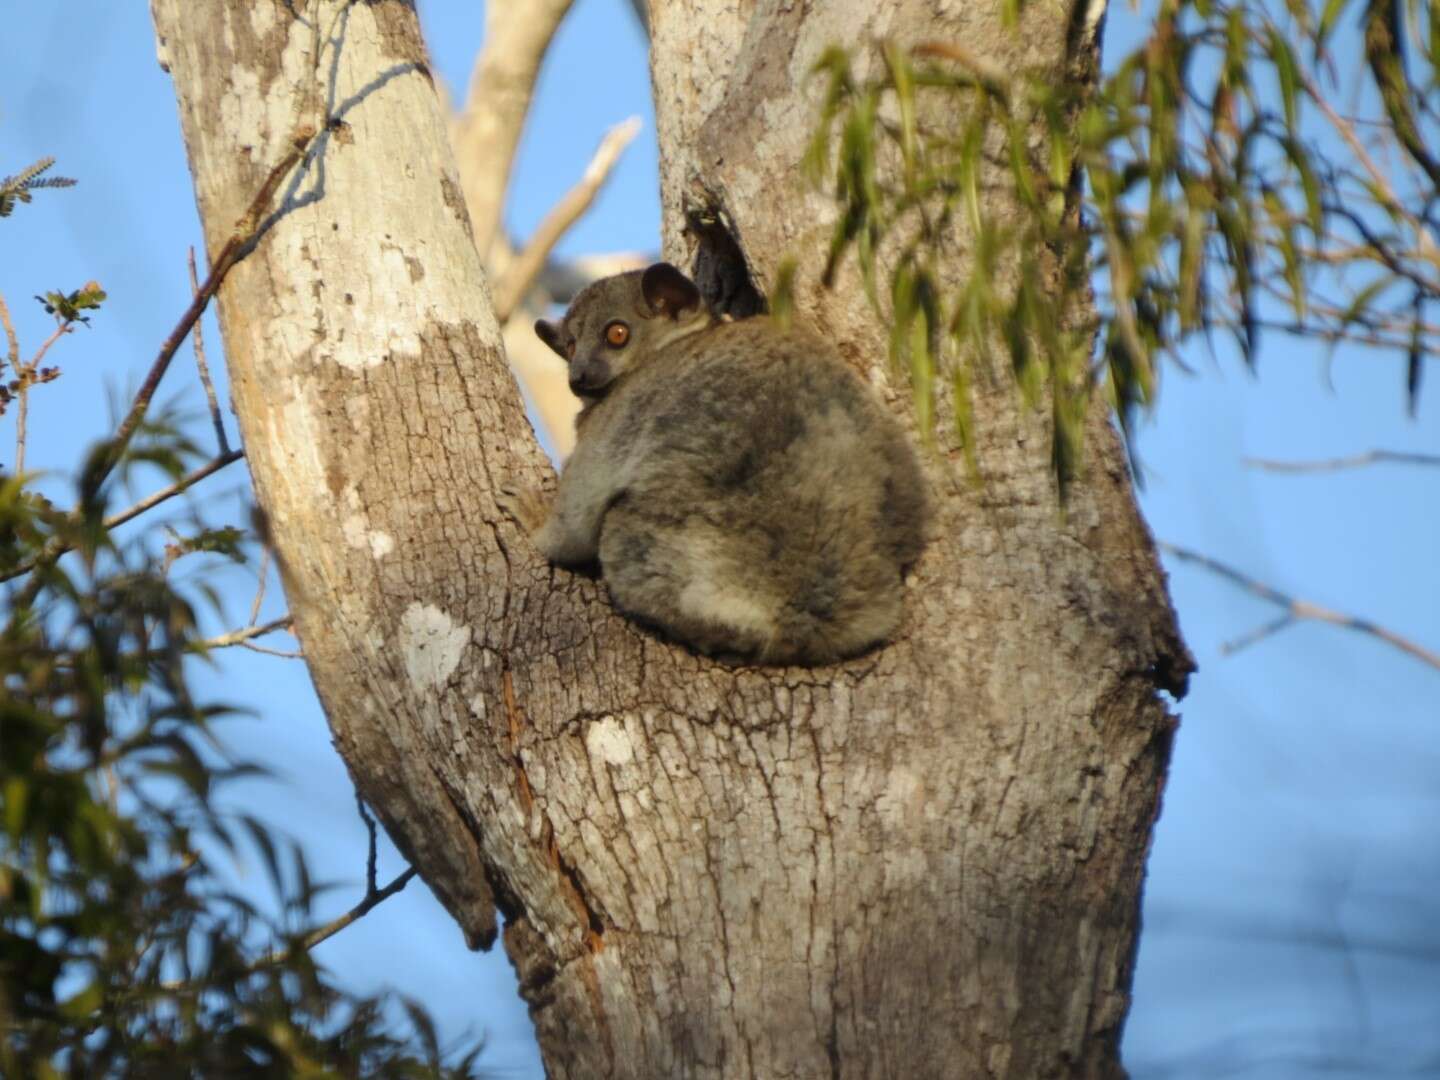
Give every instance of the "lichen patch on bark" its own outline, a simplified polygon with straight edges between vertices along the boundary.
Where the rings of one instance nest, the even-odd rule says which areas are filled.
[[[422,692],[441,688],[455,671],[472,636],[471,627],[456,622],[447,614],[434,605],[414,603],[405,612],[400,622],[399,643],[407,672],[413,687]]]

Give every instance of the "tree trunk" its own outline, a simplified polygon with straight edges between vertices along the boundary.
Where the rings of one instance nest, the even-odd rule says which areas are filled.
[[[226,282],[219,308],[246,449],[313,678],[358,788],[476,945],[490,942],[497,904],[552,1077],[1115,1076],[1135,946],[1142,874],[1174,727],[1156,688],[1178,690],[1188,665],[1117,443],[1098,408],[1087,437],[1085,471],[1062,518],[1051,483],[1046,419],[1023,413],[1003,384],[975,400],[983,485],[971,486],[945,439],[929,463],[941,525],[908,590],[906,629],[891,646],[825,669],[728,669],[667,644],[615,615],[597,581],[546,566],[496,507],[491,492],[546,471],[503,362],[410,3],[292,5],[274,0],[152,0],[162,57],[173,74],[209,250],[216,253],[298,124],[324,128],[262,240]],[[668,256],[697,264],[713,298],[743,314],[787,250],[802,255],[801,282],[812,282],[833,212],[794,180],[812,113],[804,75],[825,44],[884,36],[960,39],[1006,66],[1045,63],[1069,77],[1089,78],[1094,49],[1083,14],[1029,4],[1018,43],[1000,33],[998,10],[926,0],[896,3],[658,0],[650,6]],[[854,280],[829,293],[802,287],[799,309],[878,381],[881,331]],[[894,408],[907,412],[907,391],[890,388]]]

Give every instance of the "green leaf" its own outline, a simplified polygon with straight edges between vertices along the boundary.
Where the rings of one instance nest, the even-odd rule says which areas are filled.
[[[1304,287],[1300,256],[1288,210],[1273,190],[1264,191],[1263,200],[1282,255],[1283,271],[1287,286],[1290,292],[1290,302],[1298,323],[1304,324],[1307,312],[1306,292]]]
[[[1342,330],[1356,323],[1365,321],[1374,302],[1384,290],[1394,284],[1395,279],[1391,276],[1387,275],[1369,283],[1355,295],[1341,316],[1340,322]]]
[[[1307,220],[1315,245],[1325,244],[1326,232],[1326,220],[1320,190],[1320,185],[1308,152],[1299,142],[1293,139],[1285,139],[1283,143],[1288,158],[1300,179],[1306,205]]]
[[[27,803],[29,794],[29,787],[25,778],[16,774],[5,778],[4,789],[4,813],[6,832],[17,843],[25,828]]]
[[[1272,26],[1267,33],[1267,50],[1274,64],[1288,132],[1292,139],[1298,134],[1298,102],[1300,78],[1298,72],[1298,65],[1287,40]]]
[[[60,1004],[59,1008],[63,1015],[74,1020],[82,1020],[94,1014],[100,1007],[104,999],[103,988],[100,982],[96,980]]]
[[[1423,355],[1422,338],[1422,328],[1424,320],[1424,303],[1423,294],[1417,289],[1414,300],[1414,316],[1412,320],[1410,342],[1407,354],[1406,387],[1407,411],[1412,420],[1416,417],[1422,374]]]
[[[1181,232],[1181,243],[1178,264],[1179,319],[1182,330],[1189,331],[1199,327],[1199,301],[1206,237],[1206,214],[1191,201],[1187,207],[1186,221]]]
[[[981,478],[975,444],[973,397],[971,382],[970,364],[963,358],[959,358],[951,370],[951,385],[953,401],[955,434],[964,458],[967,474],[973,483],[978,484]]]
[[[917,147],[915,93],[913,70],[906,55],[895,42],[891,41],[884,46],[883,53],[895,95],[900,117],[900,144],[904,173],[908,184],[913,185],[916,168]]]
[[[1346,0],[1325,0],[1318,26],[1314,39],[1314,56],[1317,60],[1325,50],[1325,46],[1332,31],[1344,8]]]
[[[797,261],[792,255],[782,259],[777,269],[775,282],[768,299],[770,316],[780,328],[788,330],[793,323],[795,278],[797,270]]]

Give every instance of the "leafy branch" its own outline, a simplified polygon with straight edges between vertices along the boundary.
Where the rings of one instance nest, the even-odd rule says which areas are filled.
[[[0,218],[9,216],[14,210],[17,203],[29,203],[35,190],[46,188],[61,188],[73,186],[78,182],[71,178],[56,176],[46,177],[42,175],[55,164],[54,157],[45,157],[24,169],[20,173],[0,179]]]
[[[118,529],[243,457],[226,445],[213,395],[209,396],[221,451],[209,461],[151,401],[170,360],[227,274],[249,248],[279,183],[309,145],[303,132],[267,179],[194,297],[113,436],[97,445],[74,470],[75,505],[61,509],[29,487],[25,475],[0,473],[0,581],[26,576],[6,589],[0,614],[0,1055],[4,1076],[114,1075],[474,1077],[480,1045],[443,1053],[428,1015],[408,1000],[396,1024],[384,999],[356,996],[335,986],[308,950],[406,887],[413,869],[382,887],[375,879],[375,827],[371,820],[366,893],[344,916],[317,924],[311,906],[324,887],[312,880],[301,850],[255,818],[221,809],[216,794],[260,770],[227,754],[217,734],[230,709],[198,699],[189,680],[197,657],[286,628],[290,617],[258,622],[269,555],[263,557],[249,626],[207,639],[199,631],[202,604],[219,613],[219,595],[205,575],[171,575],[175,560],[202,551],[244,562],[251,546],[238,528],[142,529],[121,540]],[[57,328],[26,362],[8,310],[0,298],[11,395],[19,399],[18,464],[23,464],[25,393],[55,370],[42,365],[51,347],[105,299],[95,284],[41,297]],[[266,911],[232,889],[213,856],[237,855],[242,844],[260,855],[275,888],[278,911]],[[110,498],[141,464],[160,468],[172,482],[123,510],[108,513]],[[14,201],[45,185],[41,167],[4,182]]]
[[[1088,401],[1102,393],[1129,438],[1136,413],[1154,402],[1163,358],[1175,359],[1191,338],[1226,333],[1252,367],[1267,329],[1335,345],[1351,342],[1401,353],[1411,411],[1419,394],[1425,358],[1440,349],[1440,326],[1429,317],[1440,294],[1440,165],[1427,148],[1440,144],[1440,115],[1432,105],[1440,47],[1434,0],[1329,0],[1318,10],[1294,0],[1280,10],[1255,0],[1164,0],[1148,36],[1090,91],[1046,67],[1007,72],[952,42],[929,42],[909,50],[883,44],[876,75],[860,78],[849,51],[832,48],[815,68],[825,82],[820,117],[804,163],[811,179],[831,189],[840,208],[822,278],[828,284],[852,253],[871,297],[890,322],[892,360],[910,378],[920,420],[933,426],[941,383],[951,389],[957,440],[974,466],[970,396],[975,383],[1007,371],[1027,404],[1053,413],[1053,463],[1062,494],[1074,475]],[[942,259],[958,248],[968,253],[967,272],[957,281],[942,274]],[[1363,40],[1334,33],[1351,14],[1364,28]],[[1370,103],[1358,116],[1341,113],[1335,99]],[[889,281],[878,281],[882,250]]]

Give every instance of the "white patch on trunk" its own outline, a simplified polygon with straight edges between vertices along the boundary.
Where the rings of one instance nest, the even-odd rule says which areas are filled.
[[[592,757],[598,758],[610,765],[625,765],[632,761],[634,756],[634,748],[629,736],[619,721],[613,717],[608,717],[591,725],[586,734],[586,749]]]
[[[342,521],[342,529],[347,545],[353,548],[369,548],[374,558],[379,559],[390,553],[395,547],[394,539],[388,534],[380,530],[368,531],[368,519],[362,514],[353,514]]]
[[[462,654],[470,641],[472,632],[469,626],[457,624],[449,615],[432,605],[413,603],[402,617],[399,633],[399,642],[411,684],[421,691],[436,689],[444,685],[459,664]]]
[[[355,514],[346,518],[342,523],[342,531],[347,545],[352,548],[359,548],[365,546],[366,540],[366,528],[367,520],[363,514]]]

